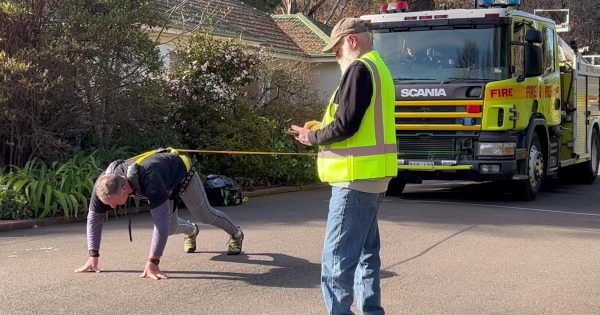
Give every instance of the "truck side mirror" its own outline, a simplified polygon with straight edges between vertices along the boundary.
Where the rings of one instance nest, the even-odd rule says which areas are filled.
[[[540,31],[533,29],[528,29],[526,33],[526,41],[529,43],[542,43],[542,35]]]
[[[526,42],[524,52],[524,78],[530,77],[534,77],[543,74],[543,58],[542,51],[541,47],[534,45],[537,44],[542,43],[542,35],[540,31],[533,29],[529,29],[526,34]]]
[[[541,47],[537,46],[532,43],[528,43],[525,45],[524,68],[524,78],[530,77],[534,77],[543,74],[543,64],[542,51]]]

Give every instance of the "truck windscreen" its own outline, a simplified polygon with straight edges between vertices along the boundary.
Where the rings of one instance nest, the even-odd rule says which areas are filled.
[[[422,30],[409,28],[402,31],[393,31],[382,29],[372,31],[374,48],[379,52],[389,68],[396,83],[404,84],[419,83],[481,82],[507,79],[511,75],[507,63],[509,50],[507,50],[508,41],[501,26],[483,28],[433,29]]]

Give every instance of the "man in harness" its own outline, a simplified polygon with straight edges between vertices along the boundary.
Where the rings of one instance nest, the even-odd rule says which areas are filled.
[[[168,148],[147,152],[127,160],[119,160],[112,162],[96,181],[90,202],[87,220],[87,238],[89,257],[86,263],[74,272],[99,272],[98,264],[102,227],[106,211],[125,204],[130,195],[147,199],[150,205],[150,210],[154,223],[154,228],[149,256],[141,277],[147,277],[158,280],[168,278],[160,271],[159,263],[170,234],[185,234],[184,251],[191,253],[196,250],[196,238],[199,232],[198,225],[178,217],[176,197],[182,200],[195,220],[220,228],[230,235],[227,255],[237,255],[241,253],[244,235],[240,227],[236,226],[224,212],[214,209],[209,203],[202,183],[188,157],[184,155],[179,155],[176,150]]]

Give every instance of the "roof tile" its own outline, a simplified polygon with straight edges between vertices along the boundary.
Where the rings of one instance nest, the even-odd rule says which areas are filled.
[[[279,53],[291,55],[306,56],[306,52],[301,49],[277,24],[273,18],[268,14],[236,0],[191,0],[184,2],[183,6],[174,10],[169,23],[173,27],[182,27],[186,30],[198,28],[208,31],[208,22],[212,20],[215,32],[226,36],[237,37],[259,42],[261,46]],[[183,2],[175,0],[162,0],[160,4],[160,10],[166,12]]]
[[[321,55],[321,50],[327,43],[330,37],[318,26],[322,26],[300,14],[295,14],[291,15],[278,15],[272,16],[281,29],[292,38],[297,45],[303,49],[303,51],[309,55]]]

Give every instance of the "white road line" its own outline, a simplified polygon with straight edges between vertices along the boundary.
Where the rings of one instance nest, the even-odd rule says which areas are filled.
[[[445,201],[423,200],[419,200],[401,199],[402,201],[409,202],[431,203],[450,204],[458,205],[479,206],[495,208],[500,208],[518,210],[545,212],[563,214],[576,215],[591,216],[596,217],[600,217],[600,214],[593,213],[573,212],[562,211],[533,208],[519,207],[508,206],[496,205],[483,204],[475,203],[451,202]]]

